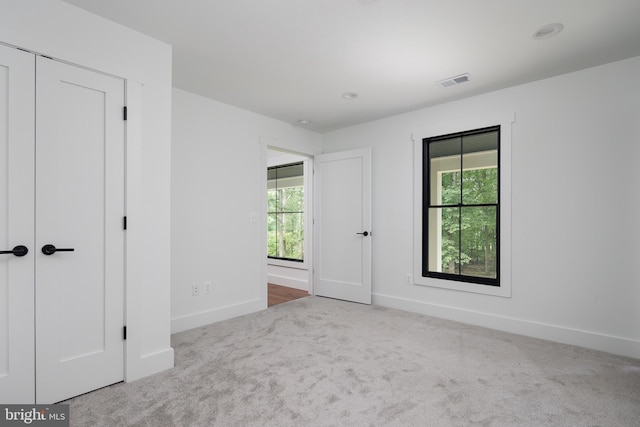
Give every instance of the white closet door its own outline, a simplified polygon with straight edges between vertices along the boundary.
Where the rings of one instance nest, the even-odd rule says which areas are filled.
[[[36,66],[36,249],[36,385],[36,402],[52,403],[123,380],[124,270],[124,122],[122,117],[124,102],[124,81],[119,79],[38,56]],[[43,253],[46,245],[54,245],[59,250],[49,254]]]
[[[17,246],[26,246],[29,252],[23,256],[0,254],[0,402],[4,404],[34,402],[34,255],[34,201],[33,197],[34,179],[34,55],[0,45],[0,250],[7,251]]]

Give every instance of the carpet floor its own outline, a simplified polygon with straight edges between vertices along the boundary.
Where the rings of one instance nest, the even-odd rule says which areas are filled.
[[[173,335],[172,344],[175,350],[175,368],[131,383],[120,383],[69,400],[71,426],[464,426],[640,426],[640,361],[608,354],[381,307],[362,305],[312,296],[276,306],[270,309]]]

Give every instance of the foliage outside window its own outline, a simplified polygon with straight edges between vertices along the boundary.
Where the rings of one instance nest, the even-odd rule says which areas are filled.
[[[267,187],[268,209],[267,215],[268,245],[268,258],[304,262],[304,189],[303,162],[298,163],[271,167],[268,168]]]
[[[499,163],[500,126],[423,139],[424,170],[423,175],[423,257],[422,268],[423,276],[490,285],[499,286],[499,190],[500,186]]]

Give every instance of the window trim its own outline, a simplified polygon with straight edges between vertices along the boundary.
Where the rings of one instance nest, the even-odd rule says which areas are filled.
[[[496,113],[483,116],[477,116],[453,122],[432,123],[412,132],[412,137],[414,152],[414,239],[413,284],[429,287],[510,298],[511,294],[511,143],[512,125],[515,121],[515,115],[511,113]],[[423,187],[424,183],[423,176],[424,157],[423,148],[423,139],[433,137],[464,132],[468,130],[488,128],[500,125],[500,155],[499,159],[500,177],[500,209],[499,213],[500,221],[500,235],[499,286],[490,286],[438,277],[422,277],[423,247]]]

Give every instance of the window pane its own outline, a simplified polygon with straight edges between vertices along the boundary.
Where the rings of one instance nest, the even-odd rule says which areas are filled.
[[[460,203],[461,185],[461,173],[459,169],[455,171],[441,173],[441,188],[440,186],[441,200],[436,204],[443,205],[457,205]]]
[[[277,205],[276,201],[277,197],[275,189],[268,189],[267,192],[268,203],[267,212],[275,212],[276,210]]]
[[[268,256],[298,260],[304,260],[304,215],[301,213],[281,213],[277,214],[268,214]]]
[[[302,212],[304,207],[304,196],[303,187],[290,187],[282,189],[282,199],[281,203],[282,211],[287,212]]]
[[[497,277],[497,234],[496,226],[497,222],[497,207],[492,206],[488,207],[461,207],[461,223],[462,227],[461,246],[461,274],[468,276],[495,278]]]
[[[299,213],[283,213],[281,216],[283,220],[282,228],[279,232],[279,257],[293,259],[298,259],[302,260],[304,257],[304,221],[303,214]]]
[[[452,208],[429,208],[429,271],[454,274],[459,274],[460,270],[459,255],[460,255],[459,240],[460,235],[459,230],[459,207]]]
[[[449,139],[436,141],[429,143],[429,154],[430,204],[434,205],[453,204],[460,204],[461,184],[459,173],[461,169],[461,137]],[[449,175],[450,172],[457,172],[459,175]]]
[[[463,174],[463,199],[462,203],[466,205],[473,204],[498,203],[498,175],[497,171],[498,163],[498,153],[499,135],[497,131],[480,133],[463,137],[463,158],[462,162]]]
[[[463,204],[467,205],[497,203],[498,195],[498,172],[496,167],[490,169],[484,168],[482,169],[463,170]]]
[[[273,169],[277,174],[277,179],[282,180],[283,183],[292,182],[294,178],[299,178],[303,176],[303,163],[298,163],[294,164],[276,167]]]
[[[273,213],[269,213],[267,216],[267,226],[268,248],[268,256],[273,257],[278,257],[277,232],[277,214]]]

